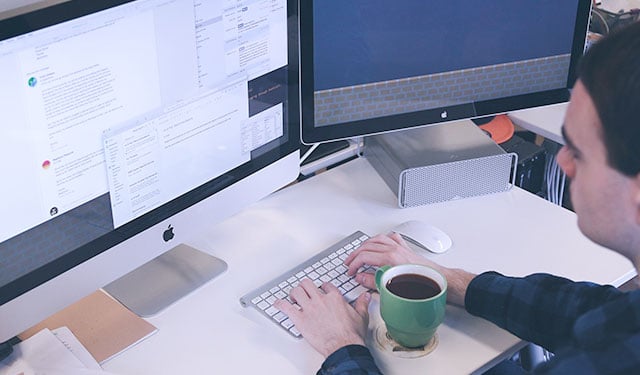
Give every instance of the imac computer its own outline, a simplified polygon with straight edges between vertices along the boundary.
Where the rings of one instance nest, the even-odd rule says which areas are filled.
[[[297,0],[208,1],[194,0],[73,0],[0,20],[0,150],[2,183],[0,190],[0,342],[5,342],[53,313],[161,257],[174,251],[206,228],[295,180],[299,172],[299,105],[297,25]],[[215,248],[185,251],[214,261],[217,271],[225,270],[224,262],[215,262]],[[191,270],[179,269],[184,278],[190,278]]]
[[[318,1],[309,0],[300,3],[302,138],[303,143],[312,144],[464,119],[470,119],[503,113],[509,111],[567,101],[575,78],[576,64],[584,49],[591,5],[591,0],[541,1],[505,0],[484,1],[462,0],[431,1],[413,0],[386,1],[380,0],[328,0]]]

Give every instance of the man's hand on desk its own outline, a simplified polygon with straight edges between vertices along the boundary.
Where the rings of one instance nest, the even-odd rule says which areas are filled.
[[[326,283],[319,288],[310,280],[306,279],[301,282],[299,286],[291,290],[290,295],[300,308],[282,300],[275,302],[275,306],[289,316],[303,336],[325,358],[341,347],[352,344],[364,345],[364,339],[368,323],[368,305],[371,297],[368,292],[362,294],[355,302],[353,307],[346,302],[334,285]],[[448,301],[462,306],[464,302],[464,294],[469,283],[475,275],[462,270],[445,268],[413,252],[399,234],[394,233],[389,235],[378,235],[366,241],[343,262],[349,268],[348,275],[356,275],[356,281],[369,289],[375,289],[374,274],[356,272],[364,265],[379,266],[405,264],[410,263],[427,265],[439,271],[448,279]]]

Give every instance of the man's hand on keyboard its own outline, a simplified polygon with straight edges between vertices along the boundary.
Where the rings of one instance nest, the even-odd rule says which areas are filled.
[[[411,251],[402,237],[396,233],[386,235],[378,235],[367,240],[344,260],[344,264],[348,267],[347,275],[357,274],[355,278],[356,282],[369,289],[375,289],[375,275],[365,272],[356,273],[363,265],[376,266],[406,264],[423,264],[436,270],[446,277],[448,283],[447,294],[447,302],[463,307],[467,287],[475,275],[464,270],[443,267],[436,263]]]
[[[410,263],[415,264],[424,264],[433,267],[439,267],[432,262],[410,250],[404,239],[398,233],[393,233],[388,235],[378,235],[367,240],[344,260],[344,264],[349,268],[347,274],[351,276],[357,273],[361,267],[368,265],[377,267],[387,265],[391,266]],[[372,289],[376,289],[374,274],[362,272],[356,275],[356,281],[363,286]]]
[[[310,279],[306,279],[290,291],[290,296],[301,309],[285,300],[277,300],[274,305],[291,319],[307,341],[321,354],[326,357],[341,347],[352,344],[364,345],[364,339],[368,323],[368,305],[371,297],[368,292],[362,293],[355,302],[353,307],[347,303],[336,287],[330,283],[324,283],[319,289]]]

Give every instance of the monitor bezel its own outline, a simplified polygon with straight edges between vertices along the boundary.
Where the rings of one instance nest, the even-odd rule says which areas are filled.
[[[565,102],[569,100],[571,90],[577,77],[577,64],[584,51],[592,4],[590,0],[578,0],[569,71],[565,88],[544,91],[489,100],[481,101],[414,112],[316,127],[314,119],[314,23],[313,14],[314,0],[300,2],[300,27],[301,115],[301,140],[303,144],[313,144],[353,138],[439,123],[465,119],[471,119],[499,114],[511,111]],[[441,116],[446,111],[447,117]]]

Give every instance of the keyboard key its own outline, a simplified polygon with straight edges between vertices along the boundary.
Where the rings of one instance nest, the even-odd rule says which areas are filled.
[[[273,306],[270,306],[270,307],[265,310],[264,310],[267,315],[272,316],[279,312],[279,310]]]
[[[287,317],[284,313],[281,312],[277,312],[273,317],[273,319],[280,323],[281,322],[288,318]]]
[[[292,327],[288,330],[296,337],[300,337],[301,335],[301,333],[294,327],[296,326]]]
[[[323,282],[329,282],[333,279],[327,275],[324,275],[320,277],[320,280]]]
[[[287,296],[287,294],[282,291],[278,291],[274,296],[279,299],[285,299]]]
[[[359,285],[353,289],[345,294],[344,297],[349,303],[355,300],[359,295],[368,290],[368,289],[360,285]]]

